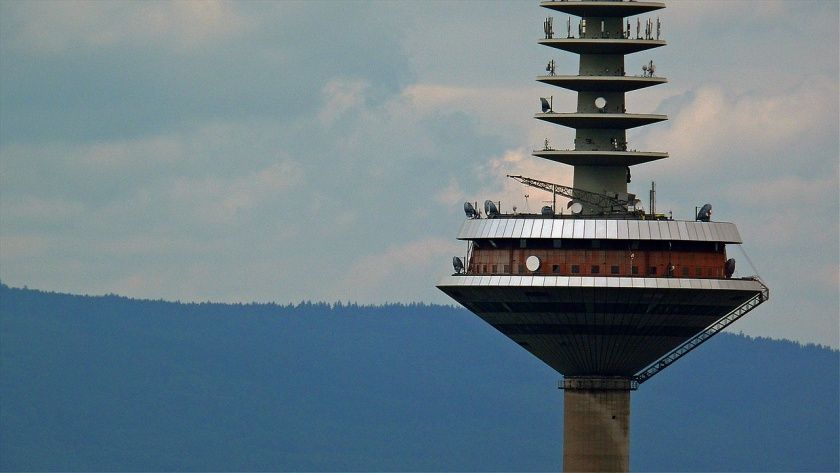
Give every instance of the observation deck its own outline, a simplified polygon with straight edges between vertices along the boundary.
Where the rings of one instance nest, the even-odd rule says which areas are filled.
[[[579,129],[583,128],[590,129],[622,129],[624,130],[667,120],[667,116],[658,114],[605,113],[564,113],[550,112],[535,114],[535,118],[567,127]]]
[[[465,220],[456,238],[470,243],[465,271],[443,277],[437,287],[566,377],[594,375],[632,378],[652,363],[729,314],[766,296],[766,287],[754,277],[732,278],[724,246],[743,242],[736,226],[732,223],[677,220],[501,214],[493,218],[474,218]]]
[[[663,84],[668,82],[666,78],[661,77],[625,76],[561,75],[547,76],[539,76],[535,79],[540,82],[574,91],[583,92],[626,92],[656,85]]]
[[[540,39],[537,43],[547,46],[578,54],[621,55],[630,54],[666,45],[665,40],[644,39],[602,38],[551,38],[549,39]]]
[[[649,12],[665,8],[665,4],[661,2],[633,1],[608,2],[602,1],[580,1],[573,0],[569,1],[541,1],[539,6],[549,9],[581,17],[627,17]]]

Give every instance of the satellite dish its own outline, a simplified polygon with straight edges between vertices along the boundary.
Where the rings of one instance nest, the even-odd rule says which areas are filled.
[[[594,102],[596,108],[600,109],[598,110],[603,110],[605,107],[607,103],[606,99],[603,97],[597,97]]]
[[[459,257],[455,256],[457,257],[453,257],[453,267],[456,273],[456,274],[460,274],[464,269],[464,265],[462,260]]]
[[[540,260],[537,256],[531,255],[526,260],[526,267],[529,271],[534,272],[535,272],[539,269],[540,265]]]
[[[696,221],[708,222],[710,221],[712,210],[711,204],[707,204],[703,205],[699,211],[696,217]]]
[[[735,259],[731,258],[725,262],[725,275],[727,278],[731,278],[734,273],[735,269]]]
[[[499,215],[499,211],[497,207],[494,202],[490,200],[486,200],[484,204],[485,213],[489,218],[493,218]]]
[[[478,213],[473,205],[469,202],[465,202],[464,205],[464,211],[466,215],[466,217],[470,218],[474,218],[478,217]]]
[[[553,209],[551,206],[545,205],[547,206],[543,206],[541,210],[541,214],[544,216],[552,216],[554,213]]]
[[[545,113],[550,111],[551,110],[551,106],[549,102],[546,98],[540,97],[542,112]]]
[[[581,213],[583,209],[582,203],[578,202],[572,202],[569,206],[571,213],[576,215]]]

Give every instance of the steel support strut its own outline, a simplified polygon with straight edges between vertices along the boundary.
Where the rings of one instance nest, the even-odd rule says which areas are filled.
[[[651,378],[659,372],[669,366],[688,353],[745,315],[759,305],[769,299],[769,288],[762,283],[756,276],[753,279],[761,285],[761,291],[749,299],[725,316],[720,319],[658,360],[653,363],[632,378],[639,384],[640,384]]]

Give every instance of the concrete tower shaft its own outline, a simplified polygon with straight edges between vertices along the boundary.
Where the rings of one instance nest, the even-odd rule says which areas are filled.
[[[612,472],[629,470],[630,394],[629,389],[566,389],[564,396],[564,452],[563,470],[567,472],[589,472],[593,471]]]

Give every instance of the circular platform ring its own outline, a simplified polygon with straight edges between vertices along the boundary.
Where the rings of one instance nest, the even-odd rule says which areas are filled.
[[[540,260],[537,256],[531,255],[526,260],[526,267],[529,271],[534,272],[535,272],[539,269],[540,265]]]

